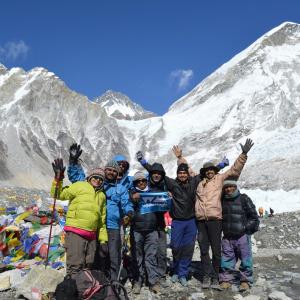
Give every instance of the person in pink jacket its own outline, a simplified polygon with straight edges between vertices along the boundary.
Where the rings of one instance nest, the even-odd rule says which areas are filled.
[[[221,260],[221,241],[222,219],[222,210],[221,199],[224,180],[225,180],[229,177],[239,177],[247,159],[247,154],[254,144],[251,139],[247,139],[244,145],[240,144],[241,146],[242,152],[231,167],[223,173],[219,173],[219,169],[211,162],[206,162],[200,170],[200,174],[203,178],[197,186],[195,204],[195,213],[197,222],[198,234],[198,242],[200,247],[201,259],[204,274],[202,288],[210,288],[221,290],[218,279]],[[182,156],[178,158],[178,163],[186,163],[186,160]],[[212,250],[212,264],[209,254],[209,245]]]

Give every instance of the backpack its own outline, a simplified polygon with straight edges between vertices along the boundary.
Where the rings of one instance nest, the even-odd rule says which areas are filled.
[[[56,300],[78,300],[78,293],[76,283],[76,281],[69,276],[66,276],[62,282],[57,285],[54,295]]]
[[[77,290],[78,294],[78,299],[91,300],[118,300],[122,299],[127,300],[128,298],[126,289],[120,283],[116,282],[111,282],[107,279],[102,271],[98,270],[82,270],[72,276],[76,283]]]

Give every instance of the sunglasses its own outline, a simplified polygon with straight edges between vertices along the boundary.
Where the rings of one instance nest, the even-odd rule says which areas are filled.
[[[127,167],[128,163],[124,161],[119,161],[117,162],[119,166],[126,167]]]
[[[139,179],[137,180],[134,181],[138,184],[139,183],[146,183],[147,181],[147,179]]]
[[[104,179],[100,176],[95,175],[91,177],[91,179],[100,180],[104,181],[102,180]]]

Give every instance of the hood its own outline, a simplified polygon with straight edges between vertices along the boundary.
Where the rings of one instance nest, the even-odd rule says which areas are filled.
[[[158,163],[154,163],[151,167],[150,171],[149,172],[150,176],[154,171],[157,171],[161,173],[162,173],[162,177],[164,178],[166,174],[162,164]]]

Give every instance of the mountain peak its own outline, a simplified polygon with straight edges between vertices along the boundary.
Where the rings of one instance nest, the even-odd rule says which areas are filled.
[[[144,110],[142,106],[134,102],[127,96],[119,92],[111,90],[107,90],[103,95],[94,99],[94,102],[99,104],[103,108],[105,109],[108,115],[117,119],[133,120],[137,120],[149,118],[155,116],[155,114],[151,112]]]

